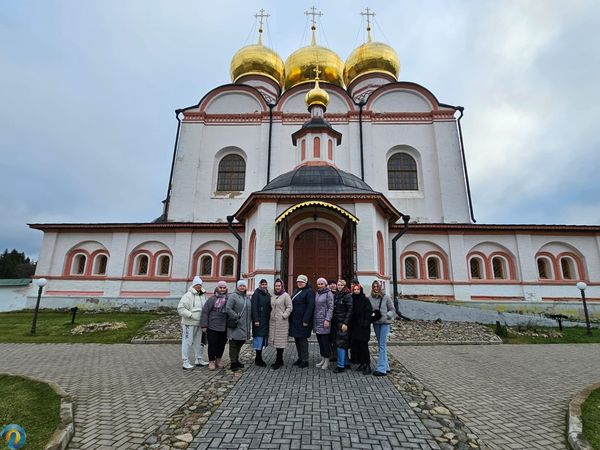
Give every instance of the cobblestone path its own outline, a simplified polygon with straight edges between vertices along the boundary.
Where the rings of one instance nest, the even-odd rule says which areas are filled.
[[[250,367],[189,447],[198,449],[213,448],[350,449],[435,449],[439,448],[428,431],[387,378],[365,376],[354,370],[339,374],[314,368],[299,369],[292,366],[296,354],[294,349],[287,349],[285,356],[285,366],[278,371],[254,366]],[[312,344],[311,348],[311,365],[318,361],[318,346]],[[270,362],[274,359],[273,350],[267,350],[265,359]]]
[[[566,415],[568,404],[578,391],[591,383],[600,381],[600,344],[584,344],[572,345],[555,345],[450,346],[420,347],[393,347],[391,353],[422,382],[426,385],[492,449],[543,449],[548,450],[568,448],[565,441]]]

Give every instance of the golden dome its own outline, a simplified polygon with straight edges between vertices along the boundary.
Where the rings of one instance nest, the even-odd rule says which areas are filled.
[[[327,48],[313,44],[299,49],[292,53],[285,62],[285,88],[288,89],[301,83],[310,82],[314,79],[314,71],[317,66],[321,69],[321,80],[334,84],[343,88],[344,87],[343,74],[344,63],[340,57],[334,52]]]
[[[324,89],[320,88],[319,83],[318,77],[315,81],[315,87],[306,93],[305,98],[305,102],[308,108],[314,105],[320,105],[326,108],[329,102],[329,95]]]
[[[346,61],[344,71],[344,80],[347,86],[358,77],[370,73],[381,73],[388,74],[397,80],[400,70],[400,65],[399,58],[395,50],[388,45],[380,42],[370,42],[370,41],[355,49],[350,55]]]
[[[242,48],[233,56],[230,66],[230,70],[232,82],[236,82],[241,77],[245,75],[259,75],[268,77],[272,79],[282,86],[284,79],[284,65],[283,61],[277,53],[271,49],[262,45],[260,39],[258,44],[249,45]]]

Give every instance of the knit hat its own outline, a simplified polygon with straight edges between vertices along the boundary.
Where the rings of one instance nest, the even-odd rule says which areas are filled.
[[[237,281],[236,286],[238,288],[242,285],[247,287],[247,283],[246,280],[242,279],[241,279]]]
[[[220,287],[228,288],[227,287],[227,285],[225,281],[219,281],[217,284],[218,289]]]
[[[203,284],[202,280],[199,276],[195,276],[192,282],[192,286],[198,285],[202,285]]]
[[[328,285],[328,283],[326,279],[321,277],[317,279],[317,284],[321,284]]]
[[[296,281],[300,281],[306,283],[308,282],[308,279],[306,275],[299,275],[296,280]]]

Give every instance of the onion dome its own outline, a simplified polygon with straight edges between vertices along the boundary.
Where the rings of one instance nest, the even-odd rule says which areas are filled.
[[[336,53],[329,49],[316,44],[316,24],[314,16],[321,13],[304,13],[308,15],[313,15],[313,20],[311,28],[312,32],[312,40],[310,45],[301,48],[292,53],[285,61],[285,89],[288,89],[296,85],[312,81],[317,67],[321,68],[321,80],[344,88],[343,73],[344,65],[343,61]]]
[[[284,63],[280,56],[273,50],[267,47],[263,46],[262,41],[262,20],[259,30],[258,44],[249,45],[242,48],[234,55],[231,61],[230,68],[231,79],[234,83],[243,76],[250,75],[256,75],[265,76],[273,80],[281,87],[284,80]]]
[[[346,61],[344,71],[344,80],[347,86],[360,76],[371,73],[380,73],[388,75],[397,80],[400,70],[400,65],[399,58],[395,50],[389,45],[379,42],[372,42],[370,16],[374,14],[367,7],[367,12],[362,14],[367,16],[367,25],[368,41],[354,50],[350,55]]]
[[[373,189],[365,182],[355,175],[330,165],[302,165],[275,178],[260,191],[261,193],[304,194],[308,193],[333,194],[347,193],[360,194],[358,193],[370,194],[374,193]]]
[[[319,79],[318,76],[315,80],[315,84],[314,88],[307,92],[305,96],[305,103],[310,111],[311,106],[317,105],[321,105],[325,110],[329,102],[329,95],[324,89],[320,88],[319,83]]]

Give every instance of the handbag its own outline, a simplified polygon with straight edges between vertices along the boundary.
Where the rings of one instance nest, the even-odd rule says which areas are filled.
[[[380,300],[379,306],[378,309],[373,310],[373,311],[371,314],[371,322],[376,322],[382,318],[381,307],[383,296]]]
[[[237,328],[239,323],[239,316],[238,318],[230,317],[228,315],[227,322],[227,327],[230,328]],[[240,316],[242,315],[246,307],[246,303],[247,303],[245,300],[244,305],[239,315]]]

